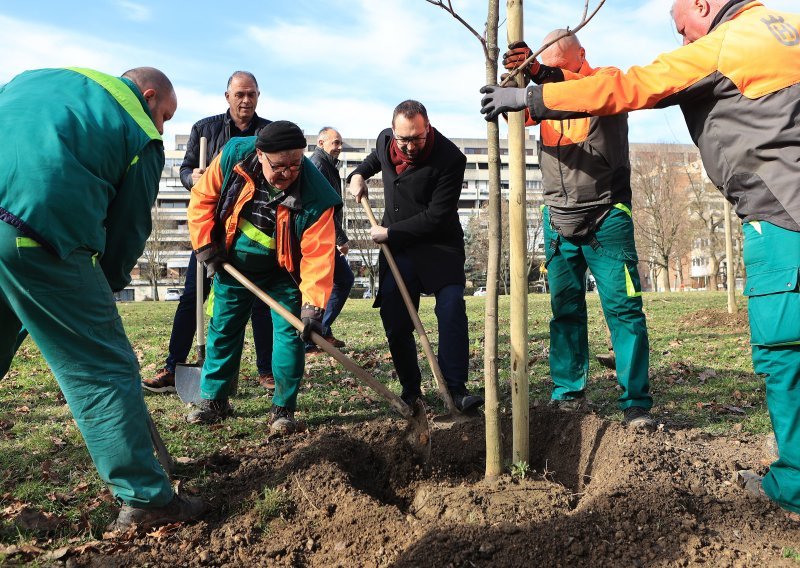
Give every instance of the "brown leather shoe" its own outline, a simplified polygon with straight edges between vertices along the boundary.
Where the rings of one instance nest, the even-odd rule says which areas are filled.
[[[340,349],[346,346],[345,342],[334,337],[335,336],[329,335],[331,336],[325,336],[324,339],[329,343],[335,347],[339,349]]]
[[[142,379],[142,387],[152,392],[161,393],[176,393],[175,380],[175,373],[163,367],[152,379]]]
[[[264,388],[268,390],[275,390],[275,382],[274,377],[272,373],[268,373],[266,374],[260,374],[258,377],[258,381],[260,385]]]

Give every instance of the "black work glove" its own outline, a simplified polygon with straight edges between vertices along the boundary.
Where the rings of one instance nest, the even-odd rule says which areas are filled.
[[[304,342],[309,342],[311,339],[311,333],[315,332],[320,335],[323,333],[322,320],[324,312],[323,308],[317,307],[310,304],[304,304],[301,309],[300,318],[304,326],[300,335]]]
[[[202,262],[206,269],[206,277],[211,278],[218,272],[223,271],[223,263],[228,262],[226,255],[213,246],[209,246],[209,247],[200,251],[196,251],[196,258],[198,262]]]
[[[486,85],[480,89],[480,92],[486,95],[481,101],[482,108],[480,112],[485,115],[485,120],[489,121],[493,120],[502,113],[524,110],[527,106],[527,88],[505,87],[500,87],[493,85]]]
[[[519,68],[523,63],[532,53],[532,51],[523,40],[509,44],[509,50],[504,54],[502,63],[507,70],[513,70]],[[529,63],[523,71],[528,80],[539,72],[540,63],[535,59]]]

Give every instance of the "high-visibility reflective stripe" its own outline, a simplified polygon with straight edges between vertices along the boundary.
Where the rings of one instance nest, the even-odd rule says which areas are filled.
[[[624,212],[630,217],[632,217],[632,213],[629,207],[621,203],[616,203],[618,204],[614,204],[614,208],[616,208]]]
[[[624,268],[626,283],[626,292],[628,297],[637,297],[642,295],[642,291],[636,291],[634,284],[630,275],[629,270],[626,264]]]
[[[90,69],[74,67],[69,67],[67,69],[85,76],[94,81],[106,90],[128,113],[151,139],[156,140],[162,140],[161,136],[155,126],[150,116],[145,112],[139,99],[123,81],[118,78]]]
[[[41,244],[31,238],[27,237],[16,237],[16,244],[17,248],[26,248],[41,247]]]
[[[276,250],[276,242],[274,238],[267,235],[261,231],[246,219],[240,218],[239,220],[238,227],[247,237],[269,249]]]
[[[752,221],[748,223],[760,234],[762,234],[762,230],[760,221]]]
[[[214,291],[213,282],[210,291],[206,301],[206,308],[205,312],[206,316],[211,317],[213,316],[213,310],[215,295]]]
[[[93,267],[96,267],[98,256],[99,258],[99,253],[95,252],[97,253],[93,254],[91,258]]]

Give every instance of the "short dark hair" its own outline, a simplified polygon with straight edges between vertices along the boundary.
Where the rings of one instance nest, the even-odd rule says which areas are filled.
[[[237,70],[230,76],[227,83],[226,90],[228,90],[234,78],[239,77],[246,77],[252,80],[255,85],[257,90],[259,90],[258,83],[254,75],[250,72],[241,70]]]
[[[421,102],[409,99],[409,100],[404,101],[397,105],[394,110],[392,120],[392,125],[393,127],[397,116],[402,114],[405,118],[410,119],[417,115],[421,115],[425,119],[426,123],[429,121],[426,108]]]

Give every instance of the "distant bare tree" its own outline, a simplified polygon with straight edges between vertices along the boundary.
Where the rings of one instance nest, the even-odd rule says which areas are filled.
[[[689,186],[688,197],[691,216],[691,224],[695,234],[699,234],[708,243],[701,247],[710,262],[708,287],[713,290],[717,290],[721,263],[725,256],[724,227],[724,209],[720,201],[721,196],[718,190],[707,179],[703,179],[702,172],[692,171],[687,163],[686,168],[686,175]]]
[[[152,231],[146,243],[143,255],[145,262],[140,274],[150,283],[152,291],[152,297],[154,301],[159,301],[158,284],[158,280],[166,276],[166,270],[165,266],[168,247],[166,240],[166,232],[168,228],[168,223],[162,216],[158,206],[154,206],[151,211]]]
[[[634,219],[637,243],[641,258],[646,259],[654,273],[654,282],[663,274],[661,280],[666,291],[671,291],[669,268],[679,270],[681,258],[689,252],[690,248],[687,188],[689,184],[685,171],[685,158],[682,153],[671,152],[669,144],[653,144],[637,151],[631,158]]]
[[[370,289],[374,295],[377,291],[376,284],[379,276],[378,265],[378,246],[372,239],[370,235],[370,223],[362,206],[349,199],[346,205],[348,222],[346,231],[350,239],[349,245],[351,254],[357,257],[366,271],[370,284]],[[371,190],[382,187],[382,182],[380,178],[376,179],[367,179],[367,184],[370,189],[369,200],[374,214],[379,221],[383,215],[384,203],[383,196],[377,191]]]

